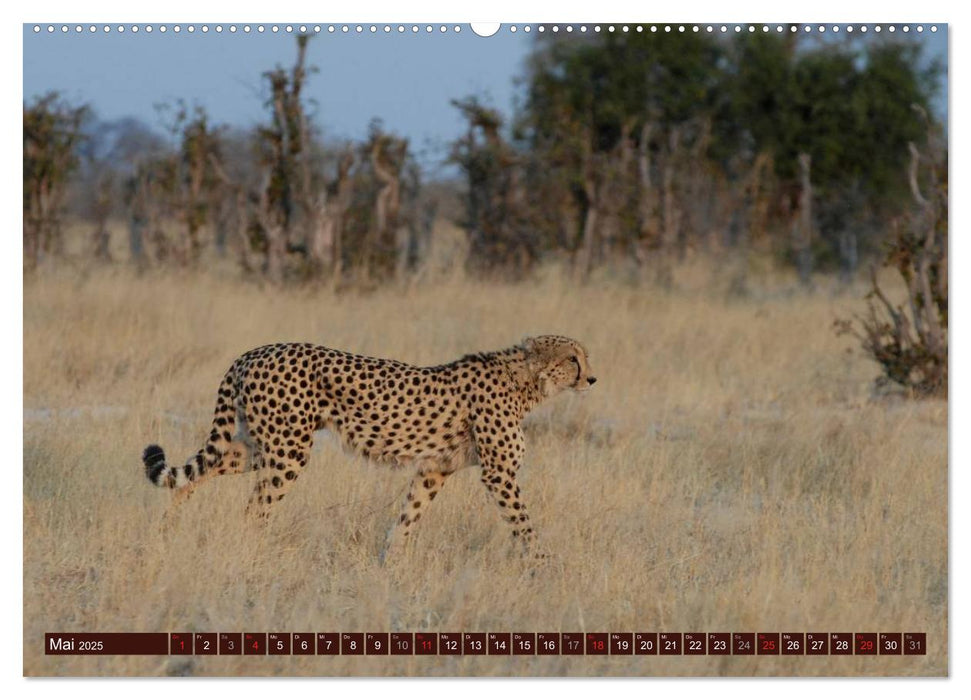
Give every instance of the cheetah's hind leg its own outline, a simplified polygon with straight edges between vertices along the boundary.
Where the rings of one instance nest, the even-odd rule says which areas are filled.
[[[311,443],[308,443],[303,449],[293,449],[289,457],[281,457],[273,455],[260,456],[254,459],[254,468],[260,472],[254,491],[247,506],[247,514],[266,522],[270,512],[271,504],[283,500],[299,475],[309,462]]]
[[[217,463],[204,474],[177,490],[174,495],[172,506],[175,507],[185,502],[200,485],[215,476],[226,474],[238,474],[248,471],[252,465],[252,450],[245,442],[238,440],[229,444],[226,451]]]
[[[426,467],[420,468],[413,478],[406,498],[402,505],[400,514],[387,533],[385,544],[379,555],[379,563],[383,566],[389,557],[404,550],[411,538],[411,534],[415,525],[442,488],[447,477],[451,475],[452,471],[442,471],[438,463],[430,462]]]

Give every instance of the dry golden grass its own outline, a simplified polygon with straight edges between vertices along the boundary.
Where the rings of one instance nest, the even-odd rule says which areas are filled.
[[[861,309],[860,293],[797,295],[768,280],[748,299],[725,302],[686,269],[671,293],[606,278],[578,288],[552,272],[529,284],[491,286],[454,278],[360,294],[305,290],[276,291],[221,276],[143,275],[110,268],[96,273],[51,272],[26,280],[24,323],[24,673],[28,675],[940,675],[947,673],[947,403],[871,397],[876,367],[831,330],[833,319]],[[455,475],[423,521],[408,558],[379,567],[377,553],[410,476],[348,457],[320,434],[309,468],[264,532],[243,518],[253,474],[216,480],[177,510],[169,510],[170,494],[147,483],[138,457],[146,443],[158,441],[178,463],[203,444],[221,375],[239,353],[263,343],[297,339],[420,364],[442,363],[468,351],[503,348],[530,334],[550,332],[577,337],[589,348],[598,383],[587,396],[561,396],[536,411],[527,422],[528,459],[520,480],[537,532],[554,559],[533,570],[510,555],[498,514],[471,469]],[[926,631],[929,653],[922,657],[48,657],[41,650],[46,631]]]

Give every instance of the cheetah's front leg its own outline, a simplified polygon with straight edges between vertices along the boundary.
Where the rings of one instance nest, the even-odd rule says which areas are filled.
[[[390,552],[402,549],[408,541],[414,526],[441,489],[447,477],[451,475],[452,471],[443,471],[437,465],[433,467],[420,468],[413,479],[398,519],[392,526],[387,535],[384,547],[379,556],[379,561],[383,564]]]
[[[481,480],[501,510],[503,519],[510,526],[512,536],[521,543],[525,555],[543,559],[547,555],[537,552],[535,535],[531,526],[526,506],[520,495],[520,490],[516,480],[516,474],[524,459],[525,449],[524,439],[521,429],[511,429],[507,428],[493,429],[486,422],[482,428],[476,427],[476,444],[482,469]]]
[[[546,558],[536,550],[536,540],[533,529],[530,524],[526,506],[520,496],[520,490],[515,478],[515,469],[510,467],[504,468],[483,465],[481,480],[502,511],[503,520],[509,524],[513,538],[519,541],[522,545],[524,554],[538,558]]]

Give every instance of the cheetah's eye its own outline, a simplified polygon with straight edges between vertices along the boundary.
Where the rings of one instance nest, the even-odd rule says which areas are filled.
[[[571,356],[570,360],[574,363],[576,367],[577,375],[575,381],[575,383],[579,382],[581,373],[581,369],[578,357],[576,356]]]

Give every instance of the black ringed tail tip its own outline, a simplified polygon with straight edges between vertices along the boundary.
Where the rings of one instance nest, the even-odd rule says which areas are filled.
[[[151,481],[157,484],[157,480],[159,476],[165,469],[165,457],[163,449],[157,445],[150,445],[143,451],[142,460],[145,466],[147,478]]]

